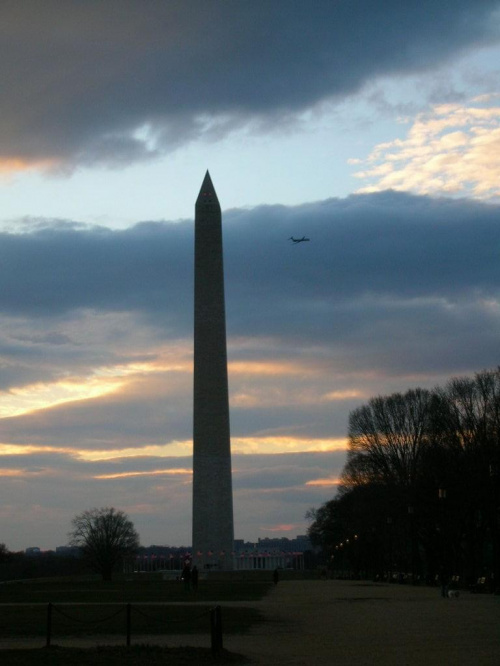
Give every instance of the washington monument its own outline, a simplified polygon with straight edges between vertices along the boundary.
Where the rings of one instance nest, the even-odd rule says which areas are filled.
[[[223,260],[221,209],[210,176],[207,170],[195,207],[195,277],[194,300],[194,393],[193,438],[193,524],[192,547],[193,562],[201,569],[232,569],[234,536],[227,361]]]

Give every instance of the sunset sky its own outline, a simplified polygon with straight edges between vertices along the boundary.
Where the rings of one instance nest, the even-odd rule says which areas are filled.
[[[208,167],[223,211],[235,523],[235,538],[293,537],[306,532],[305,512],[331,498],[344,462],[349,412],[375,395],[445,384],[449,378],[497,367],[500,359],[500,0],[272,0],[43,0],[5,0],[0,9],[0,539],[10,550],[65,545],[72,516],[91,507],[113,506],[129,513],[144,544],[190,545],[191,499],[194,203]],[[311,242],[293,246],[291,236],[308,236]]]

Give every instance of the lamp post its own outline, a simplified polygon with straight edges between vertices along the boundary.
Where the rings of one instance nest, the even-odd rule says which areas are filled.
[[[416,570],[416,551],[415,528],[415,510],[413,505],[408,505],[408,513],[410,524],[410,555],[411,577],[412,583],[414,586],[417,582]]]
[[[443,488],[438,488],[439,512],[439,527],[440,541],[439,545],[440,559],[440,571],[441,593],[444,598],[447,592],[449,572],[447,570],[447,559],[445,549],[446,549],[445,528],[445,503],[447,496],[447,491]]]
[[[393,552],[392,554],[393,547],[392,538],[393,536],[392,531],[392,527],[393,521],[392,516],[388,516],[386,520],[387,524],[388,533],[389,547],[389,551],[388,574],[388,582],[391,583],[392,581],[392,566]]]
[[[491,463],[489,467],[490,478],[492,499],[492,508],[493,514],[491,523],[492,535],[493,559],[493,591],[496,595],[500,595],[500,507],[499,484],[500,477],[499,472],[499,465],[495,463]]]

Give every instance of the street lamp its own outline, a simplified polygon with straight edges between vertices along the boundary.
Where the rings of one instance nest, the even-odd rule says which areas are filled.
[[[496,595],[500,595],[500,506],[499,483],[499,464],[491,463],[489,467],[492,495],[493,515],[491,523],[492,531],[493,561],[493,591]]]
[[[447,497],[447,491],[443,488],[438,488],[439,510],[439,518],[440,540],[440,568],[441,590],[442,597],[446,597],[449,576],[449,572],[447,570],[447,559],[445,551],[446,544],[445,533],[444,501]]]
[[[389,546],[389,551],[388,582],[391,583],[392,581],[392,563],[393,555],[392,550],[393,546],[392,541],[392,526],[393,520],[391,516],[388,516],[386,520],[388,528]]]
[[[410,553],[411,573],[411,577],[412,583],[414,586],[417,582],[415,568],[416,570],[416,550],[415,527],[415,511],[413,505],[408,505],[408,513],[410,524]]]

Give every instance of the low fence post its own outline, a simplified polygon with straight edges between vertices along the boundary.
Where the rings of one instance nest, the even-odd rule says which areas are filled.
[[[131,605],[129,602],[126,607],[126,642],[127,648],[129,648],[131,644]]]
[[[223,650],[222,629],[222,618],[221,609],[220,605],[215,607],[210,610],[211,634],[211,649],[214,656],[219,654]]]
[[[47,608],[47,613],[46,636],[46,647],[49,648],[51,644],[52,624],[52,603],[49,602]]]

